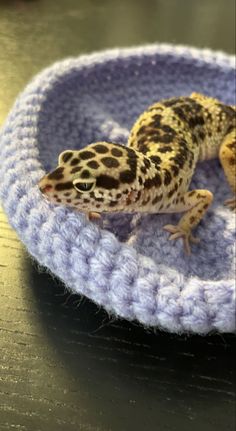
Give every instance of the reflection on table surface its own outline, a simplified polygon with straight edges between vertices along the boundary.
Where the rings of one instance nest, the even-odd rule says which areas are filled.
[[[199,47],[208,47],[233,53],[235,48],[234,35],[235,30],[234,15],[235,4],[233,0],[120,0],[30,0],[0,0],[0,124],[2,123],[16,96],[33,75],[56,60],[66,57],[117,46],[129,46],[146,43],[163,42],[193,45]]]

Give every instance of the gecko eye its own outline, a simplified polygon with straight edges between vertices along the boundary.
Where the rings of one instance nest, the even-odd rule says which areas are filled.
[[[89,192],[91,192],[93,190],[95,186],[95,182],[83,182],[80,180],[75,180],[73,183],[74,186],[76,190],[82,193]]]

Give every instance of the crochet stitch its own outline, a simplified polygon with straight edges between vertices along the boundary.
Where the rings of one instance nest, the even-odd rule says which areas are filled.
[[[108,312],[130,320],[136,320],[146,326],[158,327],[167,331],[179,333],[188,332],[205,334],[211,331],[235,332],[235,217],[223,204],[224,199],[230,192],[218,160],[209,161],[198,165],[190,188],[207,188],[214,193],[215,201],[198,228],[199,244],[193,246],[191,257],[184,255],[181,242],[173,243],[167,240],[167,233],[162,230],[162,225],[177,221],[176,214],[138,215],[116,214],[104,216],[103,228],[87,220],[85,216],[68,208],[53,205],[44,199],[37,186],[39,179],[49,170],[56,166],[58,154],[66,149],[78,149],[92,142],[105,140],[122,143],[126,143],[130,128],[138,115],[151,104],[163,98],[189,94],[194,91],[215,97],[229,104],[234,104],[235,78],[234,57],[221,53],[180,46],[158,44],[138,48],[116,49],[69,59],[56,63],[35,77],[16,101],[0,133],[1,182],[0,187],[0,197],[11,224],[32,256],[60,278],[71,291],[84,295],[105,308]]]

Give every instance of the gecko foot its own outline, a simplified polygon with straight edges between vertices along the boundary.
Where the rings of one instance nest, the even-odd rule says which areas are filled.
[[[228,199],[224,202],[224,205],[228,207],[231,210],[235,212],[236,212],[236,197],[232,197],[234,198]]]
[[[192,235],[190,229],[189,231],[185,231],[181,226],[168,224],[163,227],[163,229],[171,233],[170,237],[169,235],[169,240],[176,240],[180,238],[182,238],[184,246],[184,250],[187,255],[191,254],[190,242],[195,243],[199,243],[200,239],[195,237]]]

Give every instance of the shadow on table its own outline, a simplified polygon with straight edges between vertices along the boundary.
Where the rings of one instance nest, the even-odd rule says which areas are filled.
[[[25,260],[26,270],[41,319],[38,323],[44,328],[46,337],[53,346],[64,369],[73,379],[78,379],[78,384],[83,386],[97,398],[96,402],[104,406],[106,400],[117,403],[123,397],[127,402],[126,408],[133,405],[138,423],[144,413],[143,405],[149,415],[149,425],[154,424],[157,417],[156,406],[160,404],[159,419],[168,412],[177,412],[188,424],[198,412],[203,421],[209,416],[211,408],[229,409],[229,421],[232,403],[234,399],[233,376],[233,353],[235,346],[235,339],[234,335],[190,336],[178,336],[145,329],[134,323],[114,319],[88,300],[68,293],[60,282],[44,272],[40,272],[30,262]]]

